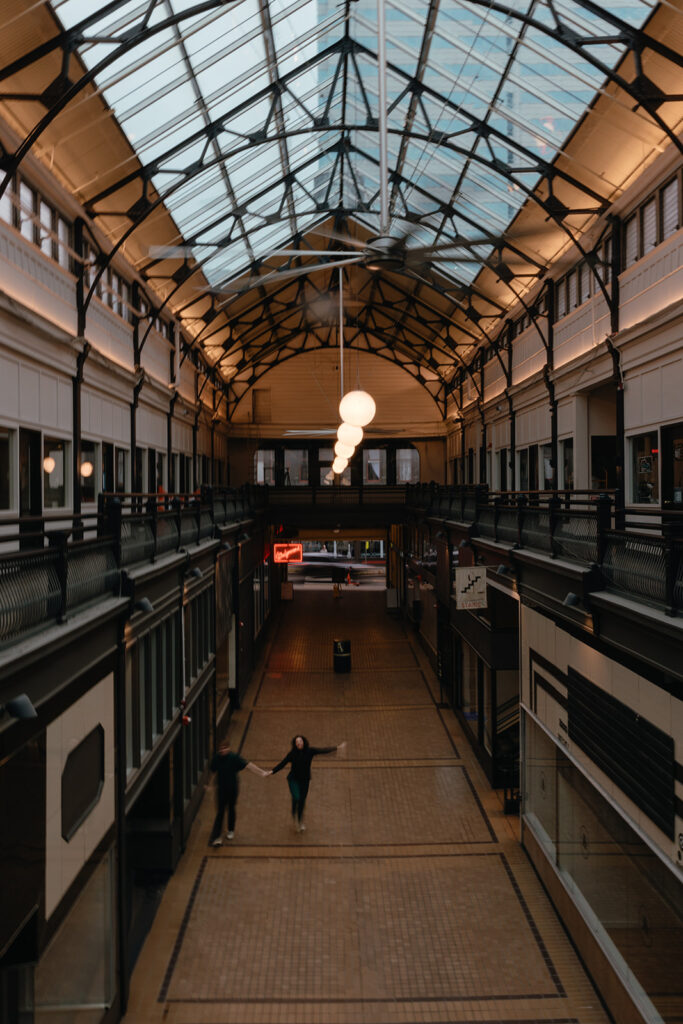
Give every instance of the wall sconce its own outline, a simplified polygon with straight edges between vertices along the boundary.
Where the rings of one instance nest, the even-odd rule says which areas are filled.
[[[37,713],[29,697],[25,694],[21,694],[16,697],[11,699],[4,705],[0,705],[0,715],[7,713],[13,717],[20,720],[25,720],[37,718]]]
[[[202,578],[203,574],[201,569],[196,566],[189,570],[187,575],[194,578]]]
[[[135,611],[141,611],[139,612],[149,613],[154,611],[154,607],[151,601],[146,597],[144,597],[136,601],[135,600],[133,607]]]
[[[581,603],[580,599],[576,593],[572,592],[568,592],[564,599],[562,603],[564,607],[576,607]]]
[[[50,474],[55,470],[56,464],[55,459],[51,456],[46,456],[43,461],[43,468],[45,473]]]
[[[88,460],[82,462],[80,468],[80,473],[83,478],[89,478],[93,473],[94,468],[92,462]]]

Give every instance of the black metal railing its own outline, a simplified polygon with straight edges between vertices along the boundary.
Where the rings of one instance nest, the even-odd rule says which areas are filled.
[[[491,492],[485,485],[448,487],[431,484],[408,485],[405,503],[425,515],[467,525],[469,536],[487,538],[514,548],[544,552],[552,557],[600,566],[604,588],[651,604],[671,614],[683,609],[683,513],[649,508],[634,508],[621,513],[619,530],[615,518],[614,491],[566,491]]]
[[[255,489],[247,487],[237,490],[202,489],[199,494],[185,495],[147,494],[100,494],[97,511],[76,516],[68,513],[0,520],[0,646],[14,641],[37,627],[53,622],[63,622],[74,609],[121,591],[121,571],[216,536],[220,526],[250,518],[264,504]]]

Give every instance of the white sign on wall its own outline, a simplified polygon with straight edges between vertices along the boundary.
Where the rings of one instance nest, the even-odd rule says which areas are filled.
[[[459,567],[455,569],[455,578],[454,591],[456,599],[457,609],[474,609],[487,607],[486,568],[482,567],[470,566],[472,567]]]

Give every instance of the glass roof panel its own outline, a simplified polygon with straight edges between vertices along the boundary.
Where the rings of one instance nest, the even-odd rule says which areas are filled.
[[[100,72],[96,81],[143,163],[154,161],[154,182],[167,198],[167,206],[184,236],[216,239],[229,235],[231,243],[212,254],[206,266],[210,280],[238,270],[342,207],[375,232],[379,229],[380,194],[377,0],[237,0],[195,13],[198,0],[132,0],[93,23],[79,52],[89,68],[113,53],[121,33],[131,34],[149,14],[148,35]],[[509,223],[535,181],[534,160],[552,161],[622,53],[610,15],[640,27],[656,5],[654,0],[624,0],[590,11],[581,0],[540,0],[520,6],[511,0],[439,0],[431,32],[425,30],[434,5],[430,0],[386,0],[389,195],[396,231],[419,219],[422,225],[409,236],[425,245],[443,241],[456,223],[463,232],[483,224],[498,233]],[[90,0],[52,0],[62,25],[70,29],[94,11]],[[476,273],[475,263],[437,263],[438,271],[468,282]],[[557,37],[558,24],[568,40],[577,33],[582,45],[570,48]],[[346,33],[354,48],[340,49]],[[169,18],[178,22],[151,32]],[[220,130],[209,129],[220,118]]]

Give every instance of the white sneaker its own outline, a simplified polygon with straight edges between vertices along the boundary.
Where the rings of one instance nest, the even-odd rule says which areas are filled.
[[[230,831],[226,832],[226,837],[229,841],[233,839],[235,834],[234,831]]]
[[[214,847],[218,847],[222,846],[222,842],[221,838],[217,838],[213,840],[212,840],[210,844],[210,845]]]
[[[301,822],[299,822],[298,826],[298,830],[299,832],[303,832],[306,830],[306,826]]]

